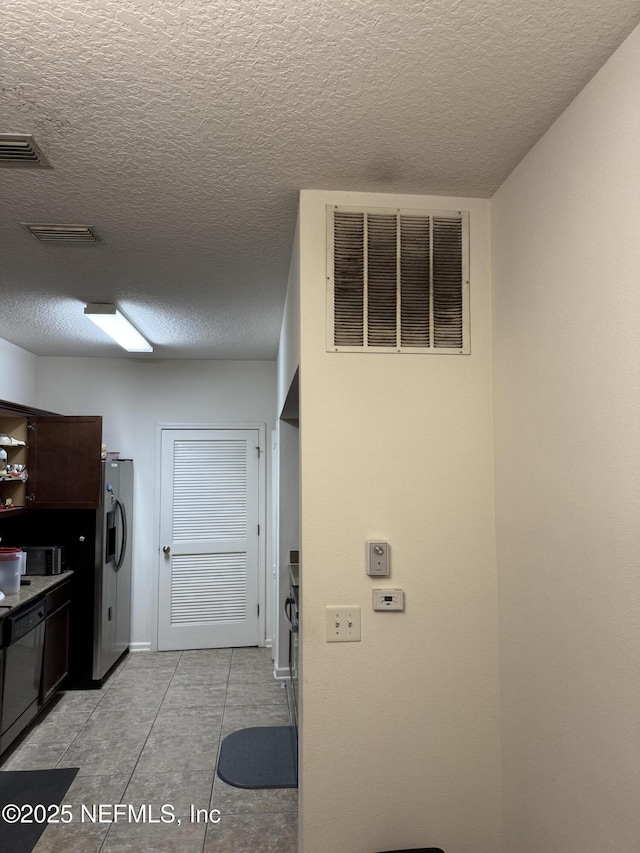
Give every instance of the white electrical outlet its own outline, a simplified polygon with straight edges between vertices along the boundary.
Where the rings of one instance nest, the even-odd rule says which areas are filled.
[[[360,606],[328,606],[326,609],[326,642],[355,642],[361,640],[361,610]]]

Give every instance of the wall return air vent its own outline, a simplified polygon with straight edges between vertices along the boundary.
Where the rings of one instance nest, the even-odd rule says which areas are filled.
[[[9,168],[52,168],[50,164],[36,143],[33,136],[26,134],[16,134],[0,133],[0,167]]]
[[[330,205],[327,209],[328,225],[328,329],[327,350],[334,352],[354,352],[469,353],[469,216],[467,212],[445,211],[432,212],[392,209],[360,209]]]
[[[89,244],[104,243],[104,241],[98,234],[93,226],[41,223],[22,223],[27,230],[41,243],[54,244]]]

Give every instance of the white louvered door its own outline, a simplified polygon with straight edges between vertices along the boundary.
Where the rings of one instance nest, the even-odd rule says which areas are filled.
[[[259,493],[259,431],[250,429],[163,429],[162,434],[161,499],[158,646],[161,650],[249,646],[258,645]]]

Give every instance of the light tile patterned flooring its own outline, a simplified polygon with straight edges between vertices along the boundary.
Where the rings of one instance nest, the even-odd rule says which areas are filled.
[[[63,802],[72,805],[73,823],[47,826],[34,853],[155,853],[297,853],[297,791],[293,789],[250,790],[231,787],[214,775],[221,739],[231,732],[248,726],[289,725],[290,719],[287,690],[273,678],[269,649],[244,648],[174,652],[143,652],[130,654],[101,690],[62,692],[50,711],[3,760],[0,771],[79,766],[79,772]],[[124,820],[108,823],[83,822],[81,806],[131,804],[137,812],[142,805],[150,807],[150,814],[157,819],[162,805],[169,804],[180,823],[137,823]],[[219,823],[207,823],[190,820],[190,808],[220,811]]]

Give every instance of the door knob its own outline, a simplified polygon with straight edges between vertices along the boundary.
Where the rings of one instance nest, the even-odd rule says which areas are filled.
[[[163,552],[166,555],[170,554],[170,546],[166,545],[162,548]]]

